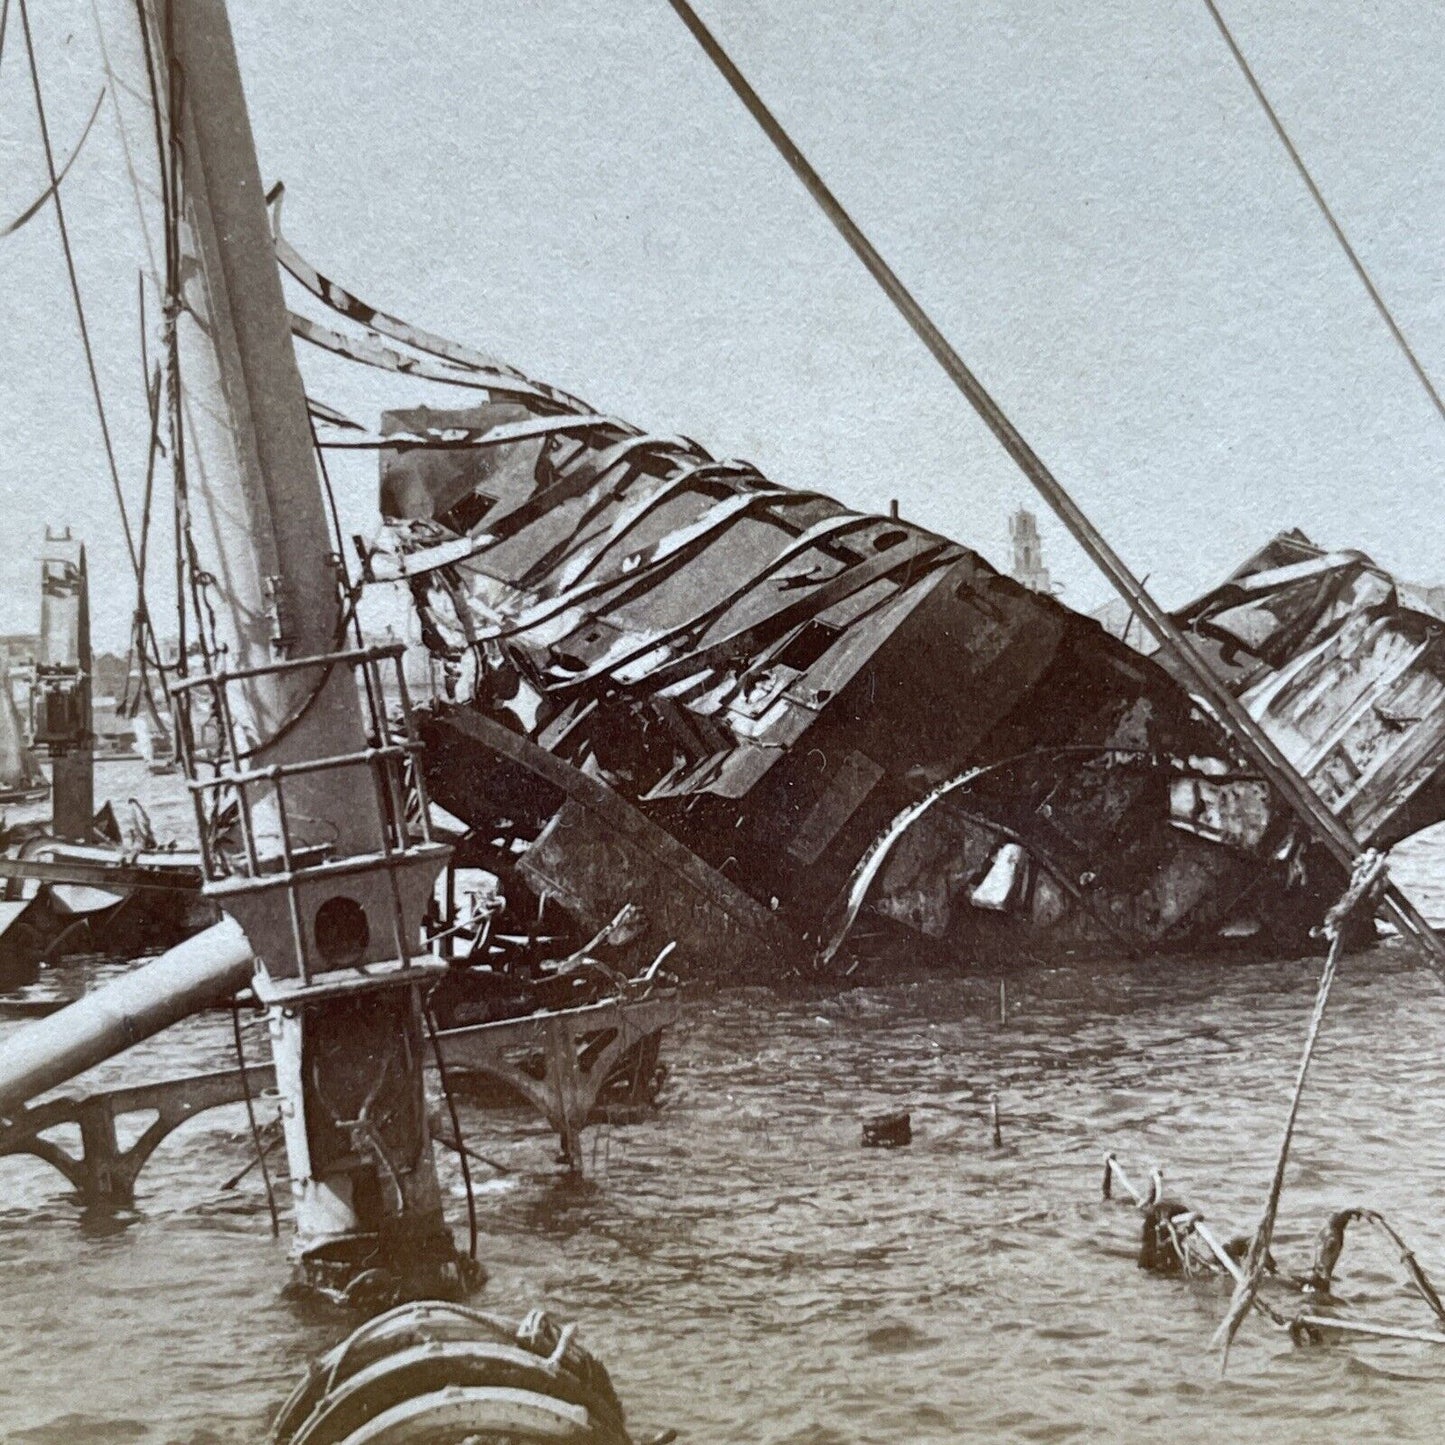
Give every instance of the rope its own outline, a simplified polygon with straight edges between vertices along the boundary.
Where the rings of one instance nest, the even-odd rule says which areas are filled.
[[[1229,1349],[1240,1324],[1254,1302],[1263,1275],[1274,1229],[1291,1143],[1306,1078],[1342,950],[1346,921],[1359,905],[1378,890],[1384,881],[1385,856],[1376,850],[1368,850],[1358,858],[1347,891],[1326,916],[1323,928],[1332,941],[1320,978],[1267,1200],[1228,1310],[1210,1343],[1222,1346],[1221,1371],[1227,1366]]]
[[[108,424],[63,205],[29,19],[27,0],[19,0],[19,11],[25,42],[39,126],[58,227],[89,377],[113,488],[132,569],[138,573],[138,558],[126,509],[116,458]]]
[[[477,1261],[478,1227],[474,1188],[467,1151],[462,1134],[460,1122],[440,1044],[434,1016],[428,1005],[423,1012],[452,1126],[454,1141],[466,1192],[469,1241],[469,1259]]]
[[[338,580],[344,591],[343,613],[338,633],[338,646],[346,633],[348,615],[352,624],[357,648],[365,648],[365,643],[357,606],[363,584],[353,579],[346,553],[345,541],[334,490],[325,456],[317,432],[316,420],[308,408],[307,419],[335,538],[335,564],[338,574]],[[381,718],[385,711],[374,690],[371,668],[364,666],[361,670],[370,716]]]
[[[130,653],[137,659],[138,675],[136,695],[133,701],[129,694],[129,657],[123,707],[127,715],[135,716],[143,699],[154,713],[156,706],[151,692],[148,668],[154,666],[163,686],[167,669],[151,621],[145,586],[156,464],[159,447],[159,418],[161,374],[157,365],[147,387],[150,428],[141,509],[139,551],[136,585],[136,606],[133,614]],[[142,277],[140,289],[142,333],[144,337],[144,282]]]
[[[154,283],[159,287],[160,276],[143,198],[143,187],[136,169],[120,101],[122,86],[113,68],[98,7],[97,0],[91,0],[91,12],[116,122],[116,127],[136,208],[150,273]],[[148,365],[144,368],[149,376]]]
[[[251,1135],[256,1154],[256,1158],[262,1173],[273,1238],[279,1238],[279,1219],[270,1172],[267,1163],[256,1118],[253,1098],[246,1069],[240,1020],[239,1004],[233,998],[231,1006],[234,1045]]]
[[[338,647],[344,639],[349,617],[352,624],[357,648],[366,646],[357,606],[364,584],[353,580],[346,553],[345,541],[335,494],[325,456],[318,437],[316,420],[308,407],[307,419],[316,459],[335,537],[334,563],[344,595],[342,616],[338,632]],[[385,709],[375,692],[371,667],[360,668],[370,716],[383,720]]]
[[[1203,0],[1237,64],[1304,184],[1376,308],[1441,418],[1445,421],[1445,405],[1367,270],[1349,241],[1266,95],[1213,0]]]
[[[178,65],[172,65],[167,77],[166,101],[163,107],[157,59],[146,0],[134,0],[147,75],[165,225],[165,279],[163,325],[165,352],[165,387],[173,489],[174,558],[177,618],[177,674],[187,676],[188,634],[185,593],[188,567],[193,591],[195,586],[194,549],[190,531],[185,459],[185,434],[176,318],[180,307],[179,191],[181,158],[179,130],[174,120],[180,109],[183,78]],[[193,599],[199,628],[203,611],[198,597]],[[173,22],[173,9],[167,11],[168,28]]]
[[[49,200],[55,187],[47,186],[36,199],[11,221],[0,227],[0,240],[16,233],[40,212]],[[56,186],[65,179],[81,152],[89,136],[95,120],[105,99],[106,92],[103,87],[99,94],[81,135],[63,165],[59,169]]]
[[[131,646],[138,659],[138,691],[132,707],[137,710],[142,700],[156,713],[147,668],[153,665],[164,687],[166,668],[154,630],[145,591],[148,546],[157,453],[160,448],[160,419],[161,371],[158,365],[153,371],[148,356],[145,293],[145,272],[140,272],[138,290],[142,373],[146,383],[150,425],[138,551],[137,596]],[[146,254],[148,273],[159,291],[162,285],[143,194],[144,188],[138,174],[121,103],[123,86],[113,67],[97,0],[91,0],[90,8],[124,161]],[[160,161],[163,211],[169,204],[163,156]],[[148,636],[151,652],[146,654]],[[143,32],[146,21],[140,16]]]
[[[324,453],[318,436],[315,417],[307,410],[308,423],[335,539],[335,562],[348,597],[356,596],[357,584],[353,580],[346,554],[346,546],[335,495]],[[352,611],[355,624],[355,635],[358,647],[365,646],[359,621],[353,606]],[[343,620],[342,629],[343,635],[346,625]]]

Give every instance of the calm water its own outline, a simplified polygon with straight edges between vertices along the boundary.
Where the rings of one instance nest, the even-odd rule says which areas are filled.
[[[1107,971],[1035,970],[1009,980],[1008,1026],[999,1025],[997,977],[925,981],[785,1003],[753,990],[697,1002],[669,1048],[674,1077],[655,1123],[589,1134],[590,1177],[579,1185],[556,1174],[551,1142],[525,1114],[465,1116],[469,1137],[516,1172],[486,1184],[481,1200],[487,1307],[519,1315],[536,1303],[582,1322],[584,1338],[607,1361],[636,1427],[677,1426],[688,1441],[823,1445],[987,1439],[1437,1440],[1445,1397],[1445,1353],[1428,1345],[1360,1343],[1302,1351],[1254,1320],[1244,1326],[1225,1381],[1206,1343],[1227,1301],[1221,1286],[1157,1281],[1134,1268],[1138,1215],[1098,1197],[1102,1153],[1113,1148],[1138,1177],[1153,1163],[1225,1233],[1254,1223],[1267,1181],[1319,965],[1172,961]],[[9,1442],[239,1442],[256,1440],[309,1357],[345,1332],[335,1320],[304,1316],[278,1298],[288,1275],[283,1246],[271,1242],[259,1183],[218,1188],[249,1156],[241,1109],[209,1113],[172,1136],[142,1175],[140,1211],[117,1220],[83,1218],[54,1174],[28,1160],[0,1161],[0,1435]],[[1310,1237],[1331,1209],[1359,1202],[1383,1209],[1445,1284],[1445,1086],[1436,1063],[1445,1026],[1445,989],[1389,945],[1343,967],[1302,1114],[1275,1250],[1285,1264],[1306,1262]],[[96,1072],[105,1082],[229,1064],[229,1022],[207,1018]],[[1347,1247],[1338,1285],[1369,1317],[1425,1325],[1425,1308],[1399,1289],[1391,1258],[1362,1234]],[[1445,919],[1445,837],[1404,848],[1396,871],[1435,917]],[[891,1108],[913,1111],[914,1145],[891,1153],[859,1148],[859,1114]],[[991,1147],[987,1098],[998,1091],[1004,1147]],[[457,1225],[465,1226],[458,1179],[448,1173]],[[77,989],[95,970],[57,980]]]

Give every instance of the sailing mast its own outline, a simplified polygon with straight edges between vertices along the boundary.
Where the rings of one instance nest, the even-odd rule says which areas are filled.
[[[168,315],[175,318],[172,399],[182,406],[173,423],[195,464],[186,477],[178,525],[206,667],[174,684],[178,738],[201,829],[207,893],[240,924],[256,955],[255,993],[268,1007],[296,1211],[294,1255],[304,1282],[340,1287],[367,1265],[393,1263],[406,1292],[455,1293],[460,1285],[456,1255],[441,1213],[422,1087],[421,981],[433,966],[418,957],[423,916],[449,849],[430,840],[412,739],[397,736],[386,714],[380,670],[400,666],[399,649],[344,649],[347,619],[339,560],[331,549],[305,397],[291,338],[248,115],[224,0],[153,0],[147,39],[160,76],[172,77],[161,127],[179,164],[172,178]],[[209,753],[198,737],[203,717],[217,725],[222,747]]]

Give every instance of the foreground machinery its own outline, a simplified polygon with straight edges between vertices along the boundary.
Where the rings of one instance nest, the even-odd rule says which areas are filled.
[[[224,0],[153,0],[116,30],[146,84],[124,93],[142,107],[140,134],[166,140],[156,157],[165,231],[162,328],[154,377],[151,453],[168,459],[177,520],[178,648],[167,673],[186,785],[194,804],[200,893],[217,921],[162,954],[7,1035],[0,1057],[0,1155],[31,1152],[59,1169],[90,1204],[130,1205],[136,1174],[162,1137],[197,1111],[276,1088],[293,1206],[296,1286],[342,1302],[465,1293],[477,1282],[475,1213],[469,1206],[469,1253],[459,1253],[445,1217],[432,1142],[465,1150],[456,1113],[438,1130],[425,1088],[430,1058],[450,1104],[447,1064],[485,1075],[533,1102],[557,1127],[568,1163],[578,1165],[577,1139],[617,1067],[635,1055],[639,1088],[656,1063],[657,1031],[677,1013],[674,999],[657,996],[657,966],[636,984],[615,966],[575,952],[517,1006],[510,992],[471,1029],[438,1030],[431,996],[455,970],[432,950],[437,887],[451,849],[433,830],[398,647],[363,645],[343,564],[332,544],[310,417],[294,349]],[[229,1003],[265,1011],[271,1065],[247,1068],[236,1014],[237,1069],[76,1097],[45,1097],[87,1070],[203,1009]],[[49,676],[42,741],[89,747],[88,656],[81,571],[63,589],[82,651]],[[83,838],[93,826],[87,798],[55,814]],[[156,1116],[122,1148],[115,1120],[144,1111]],[[60,1125],[78,1125],[80,1153],[48,1135]],[[600,950],[627,932],[621,908],[614,929],[594,936]]]

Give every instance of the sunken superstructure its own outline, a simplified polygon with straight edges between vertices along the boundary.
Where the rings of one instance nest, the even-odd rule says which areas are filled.
[[[375,574],[408,577],[428,648],[444,663],[446,695],[427,720],[424,764],[433,796],[469,828],[468,860],[561,905],[583,929],[599,927],[626,902],[640,903],[656,937],[677,938],[695,973],[730,979],[854,967],[860,959],[938,956],[956,964],[1192,949],[1237,937],[1272,951],[1298,950],[1341,882],[1335,865],[1312,849],[1264,782],[1240,764],[1221,731],[1168,672],[1052,598],[1001,575],[975,552],[902,519],[854,513],[823,493],[780,488],[746,463],[716,460],[692,440],[651,436],[552,392],[545,400],[514,396],[459,410],[390,412],[382,425],[381,505],[395,557],[372,556]]]
[[[1363,844],[1383,849],[1445,817],[1445,590],[1403,583],[1360,551],[1323,549],[1296,529],[1276,536],[1212,590],[1175,614],[1175,620],[1312,788]]]

